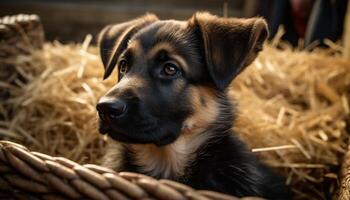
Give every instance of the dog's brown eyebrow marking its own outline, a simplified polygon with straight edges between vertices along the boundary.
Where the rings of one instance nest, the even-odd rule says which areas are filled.
[[[189,69],[188,65],[184,58],[176,52],[176,51],[172,46],[172,44],[164,42],[160,42],[155,45],[150,49],[148,54],[147,55],[148,58],[153,58],[161,51],[165,50],[170,58],[175,60],[178,64],[180,64],[183,69],[183,70],[188,71]]]
[[[141,44],[139,40],[130,40],[128,43],[128,51],[129,51],[135,55],[137,55],[137,56],[142,54],[143,52],[143,47],[142,49]]]
[[[174,54],[175,52],[175,50],[170,43],[162,42],[155,44],[154,46],[150,48],[148,52],[149,52],[148,55],[149,58],[155,57],[158,53],[159,51],[164,50],[168,53],[170,54]]]

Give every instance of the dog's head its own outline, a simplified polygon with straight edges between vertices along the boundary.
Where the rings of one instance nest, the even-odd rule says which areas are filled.
[[[114,87],[101,98],[97,106],[100,118],[100,133],[107,133],[114,139],[128,143],[153,143],[157,145],[165,145],[172,142],[187,130],[204,128],[217,117],[218,112],[217,97],[223,93],[232,80],[248,65],[253,61],[262,47],[268,34],[266,22],[260,18],[241,19],[229,18],[222,18],[206,13],[196,13],[188,21],[160,20],[154,15],[150,14],[128,22],[105,27],[99,35],[100,52],[105,69],[104,79],[108,78],[115,68],[118,72],[118,81]]]

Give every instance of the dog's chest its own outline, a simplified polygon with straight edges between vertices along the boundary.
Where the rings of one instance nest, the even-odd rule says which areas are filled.
[[[176,141],[172,144],[161,147],[156,146],[151,144],[143,145],[130,145],[128,149],[132,151],[133,157],[133,164],[137,166],[141,173],[149,175],[153,177],[161,178],[176,179],[180,177],[185,177],[188,175],[186,171],[187,167],[190,166],[200,153],[199,150],[201,145],[203,145],[210,137],[206,134],[202,134],[193,138],[185,137],[181,137]]]
[[[149,175],[154,177],[165,178],[171,178],[181,176],[184,174],[184,169],[190,160],[191,154],[187,152],[186,147],[182,144],[171,144],[173,145],[168,145],[164,147],[158,147],[154,145],[132,145],[131,149],[134,156],[133,161],[134,159],[134,164],[138,166],[141,172]]]

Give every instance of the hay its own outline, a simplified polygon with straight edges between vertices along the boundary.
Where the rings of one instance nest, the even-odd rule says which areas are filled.
[[[249,145],[253,152],[262,157],[264,161],[273,166],[286,176],[288,184],[292,185],[296,198],[325,199],[335,191],[338,186],[338,170],[347,145],[349,131],[345,127],[349,123],[350,75],[350,63],[341,59],[341,47],[331,43],[333,49],[317,50],[310,52],[294,50],[283,44],[278,45],[284,49],[278,51],[276,41],[266,47],[257,60],[241,75],[233,83],[230,92],[238,100],[239,108],[236,130]],[[14,85],[0,80],[0,89],[10,89],[11,96],[0,103],[0,138],[21,142],[33,150],[42,152],[55,156],[63,156],[81,163],[98,163],[107,139],[97,134],[95,105],[100,95],[113,85],[116,79],[101,80],[103,70],[95,47],[88,47],[91,37],[87,37],[83,44],[63,45],[57,42],[45,44],[42,51],[35,51],[30,55],[20,55],[15,59],[7,59],[26,80],[17,80]],[[0,60],[0,66],[6,61]]]
[[[113,80],[102,82],[101,79],[103,71],[97,52],[97,48],[93,47],[88,48],[91,36],[81,45],[63,45],[57,42],[45,44],[42,51],[34,51],[31,56],[21,55],[11,61],[21,75],[27,79],[23,81],[17,80],[16,85],[10,85],[6,82],[0,82],[0,86],[5,89],[10,89],[12,97],[0,103],[0,119],[5,118],[0,121],[0,135],[9,139],[21,142],[28,145],[34,150],[44,152],[51,155],[64,156],[70,159],[80,162],[96,162],[103,152],[101,150],[105,143],[98,133],[96,123],[97,121],[95,107],[98,98],[110,87]]]
[[[347,149],[349,129],[345,130],[350,118],[349,112],[350,86],[350,63],[342,60],[340,54],[331,49],[310,52],[293,50],[289,47],[279,50],[272,46],[268,46],[251,67],[238,77],[233,86],[231,93],[239,99],[240,111],[236,129],[240,134],[251,146],[252,150],[262,157],[269,164],[283,171],[287,179],[287,183],[294,186],[293,191],[299,197],[310,199],[325,199],[328,195],[332,195],[338,186],[338,170],[343,156]]]

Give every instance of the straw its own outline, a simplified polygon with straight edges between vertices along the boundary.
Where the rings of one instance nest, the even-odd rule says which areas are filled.
[[[324,199],[338,187],[337,175],[348,141],[350,85],[350,62],[342,59],[341,49],[338,44],[328,49],[316,49],[312,51],[302,51],[291,48],[288,44],[282,43],[276,38],[272,44],[267,45],[255,62],[235,80],[229,90],[229,94],[238,102],[237,117],[234,128],[255,154],[285,177],[291,186],[296,198]],[[19,55],[14,58],[0,60],[0,66],[15,66],[14,72],[23,75],[10,83],[6,80],[0,80],[0,90],[5,89],[10,91],[10,97],[0,102],[0,138],[20,142],[34,151],[42,152],[54,156],[63,156],[80,163],[98,163],[103,154],[107,139],[97,134],[97,117],[95,107],[97,101],[117,80],[115,76],[102,82],[103,69],[96,47],[89,45],[92,37],[88,36],[82,44],[70,44],[64,45],[58,42],[46,43],[42,50],[33,51],[31,55]],[[0,74],[7,70],[0,67]]]

